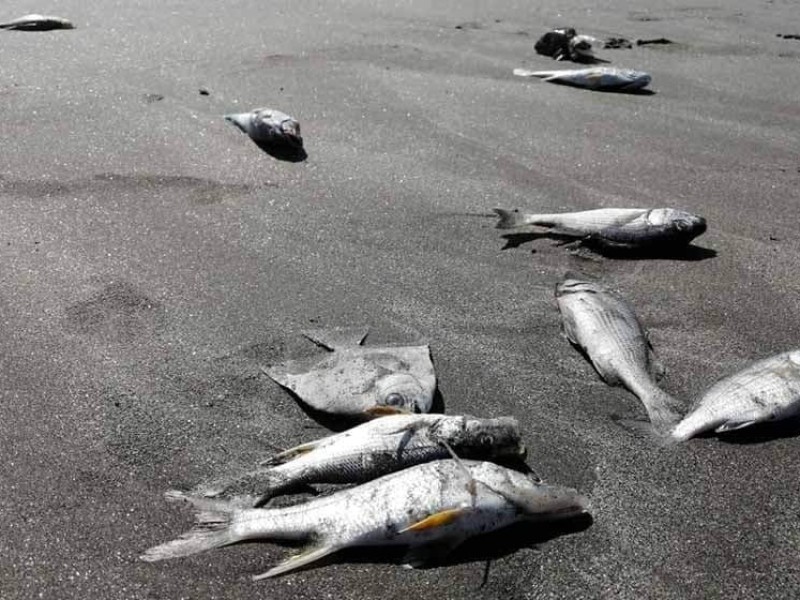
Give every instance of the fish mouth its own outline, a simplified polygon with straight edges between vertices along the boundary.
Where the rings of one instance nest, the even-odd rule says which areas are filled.
[[[243,116],[250,116],[248,115],[234,114],[224,115],[224,119],[228,122],[231,123],[237,127],[241,131],[244,133],[247,133],[247,130],[241,121]]]

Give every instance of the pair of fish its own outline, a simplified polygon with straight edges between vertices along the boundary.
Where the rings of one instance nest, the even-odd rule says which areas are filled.
[[[556,297],[561,314],[566,338],[584,351],[602,378],[611,385],[622,385],[635,394],[643,403],[656,433],[667,441],[680,442],[707,431],[719,433],[741,429],[758,423],[778,420],[800,414],[800,351],[795,350],[759,361],[742,371],[719,381],[696,399],[688,413],[682,417],[681,403],[659,388],[653,380],[664,372],[636,315],[625,299],[601,284],[568,275],[556,288]]]
[[[509,417],[481,419],[472,416],[426,415],[393,415],[374,420],[340,433],[300,445],[285,451],[262,463],[262,467],[231,479],[200,487],[199,493],[207,497],[219,496],[238,481],[256,481],[261,494],[254,505],[260,506],[273,497],[312,484],[359,484],[414,465],[455,456],[464,458],[486,460],[521,459],[525,453],[517,421]]]
[[[363,421],[390,414],[409,413],[428,413],[431,409],[436,389],[436,379],[429,346],[425,345],[407,346],[362,346],[370,329],[349,327],[306,331],[305,336],[330,352],[326,355],[281,362],[263,369],[268,376],[295,395],[317,412],[353,422]]]
[[[274,157],[284,160],[295,162],[303,160],[307,157],[303,145],[303,140],[300,133],[300,124],[296,119],[280,111],[269,108],[258,108],[246,113],[227,114],[224,118],[250,137],[252,141],[264,151]]]
[[[272,577],[310,566],[317,561],[345,548],[390,546],[407,548],[406,559],[413,567],[440,560],[469,538],[525,521],[549,521],[578,516],[587,512],[589,502],[574,489],[539,482],[524,474],[487,462],[447,459],[422,464],[378,478],[362,485],[297,505],[281,508],[250,508],[238,502],[190,497],[178,492],[168,495],[173,499],[188,500],[197,510],[195,527],[177,539],[147,550],[141,557],[146,562],[185,556],[249,540],[310,541],[309,548],[253,579]]]
[[[26,31],[46,31],[60,29],[73,29],[76,27],[68,20],[60,17],[35,14],[30,14],[12,20],[8,22],[0,23],[0,29]]]
[[[521,68],[514,69],[514,75],[522,77],[537,77],[549,82],[557,83],[599,91],[638,91],[650,84],[652,79],[648,73],[630,69],[622,69],[610,67],[593,67],[581,69],[553,70],[534,71]]]
[[[578,238],[587,243],[595,243],[606,247],[631,249],[664,248],[684,246],[706,231],[707,225],[705,219],[690,213],[670,208],[656,208],[652,209],[636,208],[630,209],[610,208],[566,213],[544,214],[525,213],[514,210],[494,209],[499,218],[496,228],[520,231],[526,231],[534,227],[543,228],[554,234]]]

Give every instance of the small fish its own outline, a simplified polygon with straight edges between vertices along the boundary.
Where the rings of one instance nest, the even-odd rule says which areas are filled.
[[[600,376],[607,384],[624,386],[642,401],[657,434],[661,434],[669,430],[679,419],[679,403],[655,384],[651,376],[663,376],[664,369],[655,355],[646,333],[629,304],[620,296],[603,285],[567,274],[562,282],[557,285],[555,294],[562,317],[564,333],[570,342],[581,349],[590,360]]]
[[[450,457],[450,451],[463,458],[489,460],[501,458],[521,458],[525,452],[521,439],[517,421],[509,417],[482,419],[466,416],[427,415],[393,415],[365,423],[344,432],[294,447],[263,463],[264,467],[232,480],[255,479],[261,489],[266,488],[254,506],[261,506],[272,497],[309,484],[321,483],[340,484],[362,483],[383,475],[418,464]],[[218,484],[200,491],[207,497],[216,496],[224,492],[227,486]]]
[[[312,546],[254,579],[273,577],[304,567],[347,547],[408,546],[407,561],[417,566],[444,556],[471,537],[524,521],[549,521],[579,516],[588,512],[588,500],[572,489],[538,482],[523,474],[488,462],[456,461],[451,459],[425,463],[302,504],[281,508],[244,508],[237,502],[192,498],[180,493],[169,493],[168,498],[189,500],[197,510],[195,527],[177,539],[147,550],[140,558],[149,562],[190,555],[247,540],[312,541]]]
[[[303,140],[300,134],[300,124],[296,119],[282,112],[268,108],[259,108],[246,113],[227,114],[224,118],[249,136],[261,149],[275,157],[288,160],[295,156],[298,160],[305,158],[305,152],[303,148]]]
[[[328,415],[361,421],[390,414],[407,413],[428,413],[431,409],[436,388],[436,378],[428,346],[361,346],[368,332],[368,327],[305,331],[304,336],[332,352],[324,356],[287,361],[264,368],[266,374],[314,409]]]
[[[44,31],[60,29],[74,29],[75,27],[69,20],[55,16],[48,16],[36,14],[29,14],[5,23],[0,23],[0,29],[27,31]]]
[[[720,433],[738,430],[757,423],[780,420],[800,414],[800,350],[793,350],[757,362],[737,373],[717,382],[695,401],[690,411],[672,431],[670,436],[676,441],[684,441],[702,432],[709,431]]]
[[[598,209],[585,211],[549,214],[535,214],[499,209],[493,209],[499,216],[497,229],[516,229],[534,226],[548,229],[553,234],[583,238],[586,243],[597,243],[602,246],[633,249],[638,248],[671,247],[686,245],[706,231],[707,225],[705,219],[690,213],[670,208]]]
[[[514,70],[514,75],[522,77],[541,77],[545,81],[570,85],[593,90],[606,91],[630,91],[642,89],[651,82],[651,76],[644,72],[628,69],[622,69],[610,67],[591,67],[593,68],[558,70],[534,71],[518,68]]]

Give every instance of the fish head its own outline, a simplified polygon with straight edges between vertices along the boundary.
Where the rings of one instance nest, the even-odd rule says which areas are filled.
[[[504,417],[485,419],[467,416],[463,417],[443,419],[437,423],[432,434],[436,441],[448,443],[458,456],[482,458],[524,457],[526,450],[521,440],[520,429],[517,420],[511,417]]]
[[[432,403],[432,397],[427,393],[419,380],[415,377],[407,373],[392,373],[379,377],[375,382],[375,406],[367,411],[379,415],[410,413],[429,413]]]
[[[543,520],[554,520],[574,517],[587,513],[590,507],[589,499],[571,488],[539,482],[533,476],[483,461],[477,468],[470,469],[475,481],[513,505],[520,514],[530,519]]]
[[[687,243],[705,232],[707,228],[707,224],[704,218],[684,211],[668,208],[652,209],[648,215],[647,220],[650,225],[668,228],[677,237],[683,240]]]
[[[619,85],[619,89],[628,90],[635,90],[648,86],[653,78],[647,73],[630,69],[615,69],[610,72],[615,85]]]
[[[582,278],[578,275],[568,271],[564,276],[563,280],[556,285],[555,293],[556,299],[569,294],[582,293],[597,293],[606,290],[603,286],[597,282]]]

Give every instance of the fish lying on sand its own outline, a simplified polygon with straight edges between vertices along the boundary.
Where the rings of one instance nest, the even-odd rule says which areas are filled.
[[[589,501],[572,489],[538,482],[523,474],[488,462],[457,461],[450,459],[418,465],[342,491],[301,504],[282,508],[244,508],[237,502],[192,498],[180,493],[172,493],[167,497],[189,500],[197,510],[195,527],[177,539],[147,550],[140,558],[148,562],[190,555],[247,540],[311,541],[310,547],[254,579],[272,577],[308,566],[322,558],[348,547],[408,546],[407,561],[416,566],[441,558],[472,536],[493,531],[526,520],[554,520],[578,516],[587,512]]]
[[[711,431],[722,433],[741,429],[757,423],[780,420],[800,414],[800,350],[793,350],[757,362],[737,373],[717,382],[695,401],[690,411],[673,429],[670,436],[676,441],[684,441],[702,432]]]
[[[390,414],[407,413],[428,413],[431,409],[436,388],[436,378],[428,346],[361,346],[369,328],[340,328],[336,329],[307,331],[303,335],[332,352],[320,357],[286,361],[264,368],[265,373],[282,386],[288,389],[312,408],[328,415],[362,421]]]
[[[255,480],[262,494],[254,506],[260,506],[273,497],[309,484],[323,483],[340,484],[361,483],[410,466],[449,457],[451,452],[462,458],[489,460],[501,458],[521,458],[525,451],[521,440],[517,421],[509,417],[482,419],[473,417],[432,414],[428,415],[393,415],[365,423],[344,432],[294,447],[263,463],[264,467],[235,478],[233,482],[245,479]],[[207,497],[219,495],[226,490],[225,483],[200,490]]]
[[[645,332],[629,304],[619,295],[599,283],[578,278],[569,274],[557,285],[555,294],[562,317],[563,330],[569,341],[585,353],[603,380],[610,385],[623,385],[642,401],[655,431],[659,434],[666,433],[680,418],[680,403],[658,387],[652,378],[663,374],[664,369],[656,357]]]
[[[60,29],[73,29],[76,27],[68,20],[60,17],[35,14],[30,14],[18,18],[8,22],[0,23],[0,29],[27,31],[46,31]]]
[[[281,158],[294,156],[305,157],[305,153],[303,149],[303,140],[300,134],[300,124],[296,119],[282,112],[268,108],[258,108],[246,113],[238,113],[225,115],[225,119],[247,134],[258,146],[271,155]]]
[[[585,35],[578,35],[574,28],[561,28],[547,32],[535,43],[534,50],[539,54],[551,57],[558,61],[565,60],[588,63],[596,62],[592,50],[592,42],[597,41],[593,38]]]
[[[651,76],[644,72],[628,69],[622,69],[610,67],[593,67],[581,69],[534,71],[520,68],[514,69],[514,75],[522,77],[540,77],[545,81],[570,85],[578,87],[601,91],[633,91],[646,87],[651,81]]]
[[[686,245],[706,231],[707,226],[704,218],[679,210],[668,208],[645,209],[641,208],[629,209],[610,208],[575,212],[544,214],[524,213],[514,210],[494,209],[499,218],[496,228],[503,229],[544,228],[555,234],[583,238],[585,242],[609,247],[626,248],[666,248]]]

